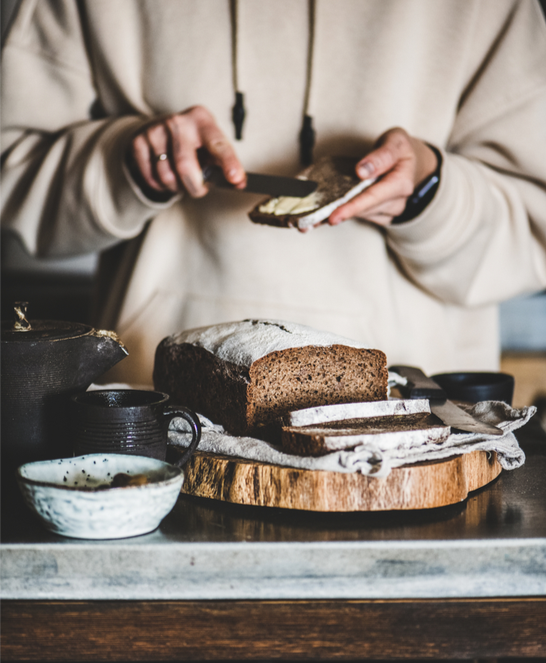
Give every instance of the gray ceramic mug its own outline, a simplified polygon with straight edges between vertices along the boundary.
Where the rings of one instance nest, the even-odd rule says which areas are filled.
[[[190,459],[199,443],[201,435],[201,426],[197,416],[191,409],[181,406],[168,404],[169,396],[163,392],[127,389],[89,391],[72,397],[71,410],[71,420],[75,455],[79,456],[94,453],[117,453],[147,456],[162,460],[166,460],[169,425],[174,418],[182,418],[189,424],[192,437],[191,443],[175,465],[182,466]]]

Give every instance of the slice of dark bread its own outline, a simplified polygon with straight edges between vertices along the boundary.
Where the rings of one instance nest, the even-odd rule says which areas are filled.
[[[282,418],[282,425],[289,427],[300,427],[325,423],[367,418],[373,417],[425,413],[431,414],[430,405],[428,399],[393,399],[389,397],[389,400],[381,401],[355,402],[320,406],[292,411]]]
[[[305,230],[324,222],[334,210],[358,194],[373,183],[375,179],[360,180],[356,174],[355,169],[358,159],[350,157],[324,157],[304,170],[298,177],[318,182],[317,191],[302,199],[288,197],[270,198],[264,200],[248,213],[252,222],[282,227],[292,227]]]
[[[416,414],[390,415],[343,420],[298,427],[283,427],[281,440],[283,451],[298,455],[320,456],[338,450],[351,449],[361,444],[374,443],[383,448],[394,448],[400,446],[408,448],[428,442],[439,443],[447,439],[450,433],[450,428],[442,424],[435,416],[428,413],[414,413]]]
[[[164,339],[156,350],[154,370],[154,388],[169,394],[173,402],[188,406],[236,435],[251,434],[293,410],[325,404],[381,400],[386,399],[388,377],[386,357],[382,351],[363,347],[345,338],[297,324],[267,320],[247,320],[186,331]]]

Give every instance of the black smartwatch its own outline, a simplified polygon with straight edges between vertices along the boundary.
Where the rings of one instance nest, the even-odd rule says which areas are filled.
[[[400,224],[412,220],[420,214],[432,200],[439,186],[440,180],[442,161],[441,153],[433,146],[427,144],[435,153],[437,160],[437,166],[434,172],[417,185],[412,194],[408,199],[404,210],[401,215],[393,218],[392,224]]]

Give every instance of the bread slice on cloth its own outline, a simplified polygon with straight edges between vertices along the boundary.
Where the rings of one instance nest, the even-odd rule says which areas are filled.
[[[317,190],[308,196],[303,198],[285,197],[269,198],[261,202],[248,214],[252,222],[282,227],[290,227],[307,230],[325,221],[336,208],[347,202],[375,182],[375,178],[360,180],[356,174],[355,169],[359,159],[350,157],[324,157],[304,170],[298,177],[315,181],[319,184]]]
[[[188,406],[236,435],[250,434],[291,411],[326,404],[381,400],[386,400],[388,376],[386,355],[380,350],[367,348],[349,339],[294,323],[261,319],[227,323],[185,331],[162,340],[156,350],[154,370],[154,388],[170,394],[172,403]]]
[[[282,443],[283,451],[302,456],[319,456],[336,451],[353,448],[362,444],[371,444],[381,450],[397,448],[410,448],[428,443],[438,444],[446,440],[450,433],[450,427],[443,425],[433,414],[424,413],[379,416],[328,422],[298,427],[282,427]]]
[[[425,413],[431,414],[429,399],[390,399],[383,401],[360,402],[325,405],[293,411],[284,416],[282,420],[282,426],[297,427],[340,421],[373,417]]]

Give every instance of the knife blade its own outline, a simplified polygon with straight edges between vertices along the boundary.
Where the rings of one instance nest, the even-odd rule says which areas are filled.
[[[247,186],[243,189],[236,189],[231,183],[226,180],[220,167],[213,165],[205,165],[202,169],[205,182],[224,188],[228,188],[237,191],[249,193],[257,193],[276,197],[283,196],[303,198],[311,194],[317,189],[318,185],[315,181],[283,176],[279,176],[247,172]]]
[[[407,385],[396,385],[405,398],[425,398],[429,399],[431,411],[445,424],[459,431],[499,436],[505,434],[500,428],[477,419],[448,399],[443,389],[431,378],[426,376],[420,368],[398,365],[389,369],[407,379]]]

